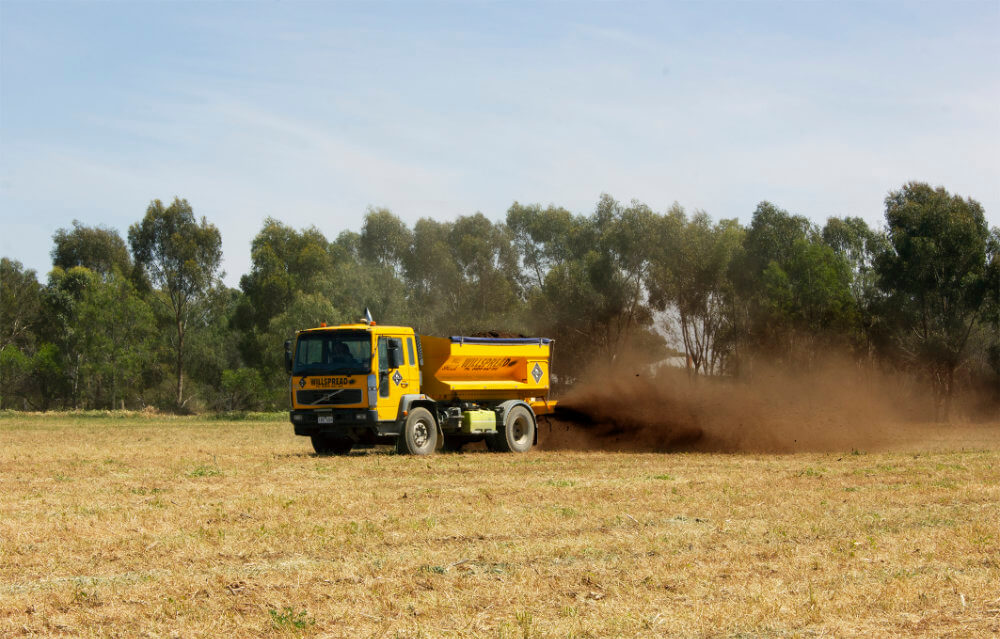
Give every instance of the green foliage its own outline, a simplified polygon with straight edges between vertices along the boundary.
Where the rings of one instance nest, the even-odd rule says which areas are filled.
[[[245,296],[235,321],[241,330],[265,330],[272,318],[285,311],[297,291],[308,291],[331,297],[334,293],[334,282],[329,278],[335,266],[325,236],[314,227],[298,231],[272,218],[268,218],[252,243],[251,250],[252,270],[241,278],[241,288]]]
[[[219,409],[227,411],[256,411],[266,404],[268,399],[268,393],[258,369],[244,368],[236,370],[228,369],[222,372],[219,402]]]
[[[845,260],[850,269],[850,289],[855,309],[855,324],[849,332],[849,338],[858,355],[870,360],[874,357],[877,341],[881,339],[882,333],[880,306],[884,299],[878,285],[878,274],[875,267],[876,259],[889,247],[885,233],[873,231],[862,218],[829,218],[822,232],[823,242]]]
[[[310,617],[306,610],[298,611],[291,607],[285,607],[280,611],[273,609],[269,609],[272,625],[275,629],[284,630],[301,630],[313,625],[316,623],[314,618]]]
[[[240,305],[243,297],[239,291],[220,285],[212,288],[197,307],[195,318],[197,330],[189,331],[186,346],[186,368],[190,382],[188,386],[191,397],[188,405],[197,410],[206,405],[213,406],[217,404],[224,370],[240,368],[244,365],[239,349],[241,334],[233,325],[233,317]]]
[[[216,467],[212,466],[200,465],[187,473],[187,477],[208,477],[219,476],[223,473]]]
[[[382,258],[364,259],[362,237],[355,233],[345,232],[333,244],[315,227],[298,231],[269,217],[253,241],[251,272],[241,278],[242,297],[233,314],[232,325],[240,334],[240,352],[245,363],[262,371],[264,379],[275,382],[284,374],[280,356],[282,343],[300,329],[317,325],[321,322],[336,323],[357,319],[365,306],[369,306],[380,320],[387,321],[401,306],[403,285],[396,274],[400,260],[391,256],[397,249],[384,253]],[[369,246],[384,245],[375,233],[383,228],[400,228],[391,222],[391,213],[379,210],[369,212],[368,217],[372,218],[365,241]]]
[[[33,363],[31,358],[23,353],[16,345],[10,345],[0,351],[0,408],[26,408],[27,381],[33,371]]]
[[[568,210],[551,206],[543,211],[538,205],[524,206],[516,202],[508,209],[506,221],[516,247],[520,255],[523,273],[527,286],[540,289],[544,284],[545,274],[555,266],[569,259],[580,240],[581,228],[572,214]]]
[[[989,262],[985,273],[986,291],[986,299],[984,305],[981,351],[990,372],[987,376],[987,382],[993,390],[993,397],[1000,405],[1000,228],[994,227],[991,231],[990,240],[988,244]]]
[[[360,254],[367,260],[398,275],[402,274],[404,261],[409,254],[413,240],[411,232],[404,222],[385,208],[369,208],[364,218],[359,239]]]
[[[405,285],[398,272],[398,265],[381,263],[364,252],[361,234],[344,231],[330,247],[335,266],[334,274],[337,282],[332,300],[339,316],[355,321],[359,318],[364,308],[368,307],[377,319],[383,323],[412,323],[407,306]],[[368,242],[378,242],[374,237],[369,237]]]
[[[0,352],[12,345],[30,345],[41,308],[41,288],[33,270],[25,270],[21,263],[4,257],[0,261]]]
[[[68,270],[77,266],[85,267],[103,276],[109,276],[116,270],[122,274],[129,274],[132,270],[132,262],[125,243],[116,230],[101,226],[87,227],[74,220],[72,230],[62,229],[57,230],[53,237],[54,246],[51,252],[53,266]]]
[[[89,289],[99,284],[100,279],[92,270],[78,266],[66,270],[56,267],[49,273],[48,281],[43,293],[43,321],[39,328],[40,339],[55,351],[46,357],[45,364],[38,377],[42,389],[40,405],[43,410],[51,406],[50,402],[57,397],[65,398],[71,408],[80,408],[83,390],[81,386],[83,371],[88,355],[85,342],[90,328],[81,322],[79,311],[81,304]]]
[[[80,334],[81,363],[79,383],[88,400],[86,404],[92,408],[116,408],[136,405],[142,390],[143,374],[150,360],[155,346],[156,328],[153,314],[146,300],[139,296],[134,286],[116,269],[110,273],[105,281],[93,280],[83,293],[75,310],[77,323],[87,329]]]

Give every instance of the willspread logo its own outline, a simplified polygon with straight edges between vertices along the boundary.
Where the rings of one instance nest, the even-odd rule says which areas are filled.
[[[319,388],[327,388],[341,386],[352,385],[356,382],[353,378],[345,377],[314,377],[309,379],[308,383],[310,387]]]
[[[507,357],[464,357],[446,362],[441,368],[441,370],[448,371],[458,370],[473,371],[493,371],[514,366],[518,360]]]
[[[543,375],[543,372],[538,363],[536,363],[531,372],[531,374],[537,384],[540,380]]]
[[[392,377],[392,379],[397,386],[399,385],[402,380],[403,379],[401,374],[398,369],[397,369]]]
[[[298,384],[300,388],[304,388],[306,384],[306,378],[304,377],[302,378],[300,378],[299,384]]]

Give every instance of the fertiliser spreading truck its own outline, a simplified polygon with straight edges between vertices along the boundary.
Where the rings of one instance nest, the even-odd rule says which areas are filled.
[[[358,323],[301,330],[285,344],[285,364],[290,377],[290,417],[296,435],[309,436],[318,454],[345,454],[358,445],[395,444],[400,453],[427,455],[441,448],[457,450],[467,443],[483,440],[492,451],[525,452],[537,441],[537,416],[552,412],[556,403],[548,400],[552,340],[544,338],[435,337],[418,335],[409,327],[376,325],[366,308],[365,318]]]

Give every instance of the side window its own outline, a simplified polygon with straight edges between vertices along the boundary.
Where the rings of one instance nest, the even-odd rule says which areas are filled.
[[[377,342],[378,356],[378,369],[379,373],[378,377],[379,395],[382,397],[388,397],[390,389],[389,386],[390,382],[388,372],[388,345],[386,337],[379,337]]]
[[[382,372],[388,371],[388,345],[386,337],[379,337],[377,346],[378,350],[378,363],[379,371]]]
[[[413,338],[407,338],[408,353],[410,366],[411,365],[415,366],[417,363],[416,359],[414,355],[414,349]]]
[[[403,350],[403,342],[402,338],[389,338],[390,348],[399,352],[399,356],[402,361],[404,365],[406,364],[405,357]]]

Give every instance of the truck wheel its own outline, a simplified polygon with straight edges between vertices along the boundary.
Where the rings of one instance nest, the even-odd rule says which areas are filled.
[[[535,435],[535,422],[531,413],[527,408],[521,405],[516,405],[506,412],[502,431],[494,435],[492,449],[504,452],[527,452],[533,444]]]
[[[408,415],[403,429],[397,441],[397,452],[401,454],[427,455],[433,453],[437,447],[438,431],[437,426],[430,412],[423,408],[418,407],[411,410]]]
[[[338,438],[325,435],[313,435],[311,439],[314,449],[317,454],[322,456],[333,455],[345,455],[349,453],[353,446],[353,441],[348,438]]]

